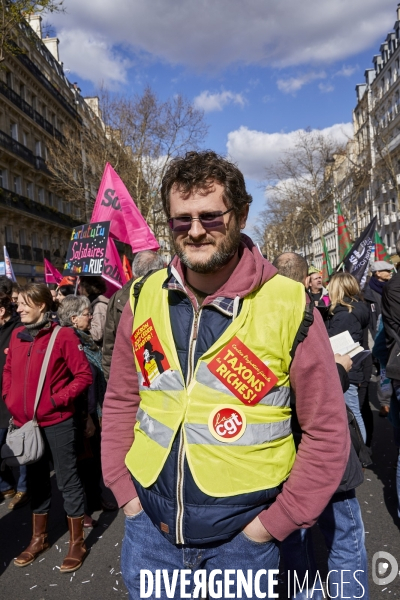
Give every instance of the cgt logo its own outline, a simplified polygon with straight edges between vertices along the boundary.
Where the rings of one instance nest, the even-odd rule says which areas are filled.
[[[374,583],[380,586],[387,585],[393,582],[398,573],[399,569],[397,561],[391,554],[384,551],[380,551],[373,554],[372,565],[372,576]]]
[[[239,439],[244,434],[246,427],[246,418],[243,412],[238,408],[230,406],[220,406],[212,411],[209,417],[208,424],[209,429],[212,435],[219,441],[231,443]]]

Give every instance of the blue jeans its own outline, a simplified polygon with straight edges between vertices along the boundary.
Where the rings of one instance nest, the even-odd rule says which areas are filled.
[[[18,492],[27,492],[27,468],[24,464],[15,470],[18,472],[18,476],[16,488]],[[11,482],[4,477],[4,472],[0,471],[0,492],[4,492],[15,486]],[[4,444],[6,437],[7,432],[7,428],[0,428],[0,448]]]
[[[332,598],[341,598],[341,588],[345,597],[369,600],[368,581],[368,566],[365,545],[365,533],[359,504],[353,490],[334,495],[318,520],[318,524],[323,535],[328,549],[328,568],[330,573],[327,587]],[[314,555],[311,534],[308,529],[301,529],[290,535],[281,545],[281,551],[289,574],[291,597],[297,600],[309,599],[322,600],[324,596],[318,579],[313,593],[313,588],[317,573],[317,568]],[[294,570],[300,584],[294,589]],[[299,590],[306,577],[308,582],[302,591]]]
[[[347,405],[353,413],[359,426],[362,436],[364,443],[366,442],[366,430],[364,422],[361,414],[358,393],[358,388],[355,384],[350,384],[348,391],[344,393],[345,401]]]
[[[279,568],[279,550],[275,542],[258,543],[250,540],[242,531],[228,541],[210,544],[203,548],[197,547],[174,546],[158,531],[143,510],[135,516],[126,518],[121,558],[122,572],[125,584],[129,592],[129,600],[135,600],[146,597],[166,599],[168,597],[178,599],[186,597],[181,593],[181,585],[187,580],[186,594],[192,593],[201,576],[209,583],[209,597],[225,597],[223,590],[228,590],[224,580],[228,576],[232,582],[228,591],[236,597],[236,572],[239,568],[247,578],[247,570],[252,570],[253,589],[251,595],[242,594],[243,598],[257,598],[254,587],[258,584],[262,594],[266,593],[265,598],[273,597],[268,594],[268,576],[265,571]],[[165,583],[169,586],[173,579],[173,570],[189,570],[186,575],[179,572],[176,585],[175,592],[167,597],[163,571],[168,578]],[[149,596],[141,595],[140,588],[141,571],[144,585],[142,589],[150,591],[148,583],[151,577],[154,584],[153,592]],[[215,576],[215,583],[208,579],[212,570],[221,570]],[[256,585],[256,572],[264,570]],[[159,596],[157,592],[157,570],[159,574]],[[206,587],[198,597],[206,597]],[[219,585],[222,589],[222,595],[217,596]],[[150,572],[150,577],[145,577],[143,570]],[[278,571],[272,577],[277,581]],[[270,592],[277,593],[275,585]]]

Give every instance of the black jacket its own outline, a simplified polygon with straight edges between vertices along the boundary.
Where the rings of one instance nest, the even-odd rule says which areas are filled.
[[[370,311],[370,319],[368,328],[371,334],[373,340],[374,340],[377,332],[378,319],[381,314],[382,310],[382,296],[368,285],[364,288],[364,299],[368,306]]]
[[[123,310],[130,297],[130,292],[133,281],[133,279],[131,279],[119,290],[111,297],[108,303],[107,310],[106,319],[103,337],[103,349],[102,366],[105,379],[108,381],[110,372],[111,360],[116,338],[116,333]]]
[[[3,326],[0,326],[0,391],[2,388],[2,383],[3,371],[7,357],[7,353],[12,332],[15,328],[21,326],[20,318],[18,314],[10,318]],[[7,428],[10,420],[11,416],[2,398],[2,393],[0,396],[0,429]]]
[[[370,314],[367,304],[361,301],[352,301],[348,298],[344,298],[345,302],[352,304],[353,308],[352,312],[349,311],[348,307],[340,305],[336,306],[333,312],[325,322],[329,337],[348,331],[355,342],[359,342],[361,345],[365,344],[365,333],[369,324]],[[349,380],[351,384],[359,385],[364,381],[363,362],[356,368],[353,367],[349,373]]]
[[[385,285],[382,297],[382,313],[383,323],[392,328],[400,336],[400,271],[393,275],[393,276],[389,282]],[[391,349],[394,340],[392,338],[385,327],[385,336],[388,349]]]

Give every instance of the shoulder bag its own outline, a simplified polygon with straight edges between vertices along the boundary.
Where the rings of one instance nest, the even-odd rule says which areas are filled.
[[[44,455],[44,441],[36,419],[36,414],[37,408],[42,392],[48,365],[56,337],[61,327],[56,325],[51,335],[46,351],[42,365],[34,405],[33,419],[29,421],[19,428],[16,428],[11,417],[5,442],[1,449],[2,469],[6,466],[15,467],[21,465],[27,465],[37,461]]]

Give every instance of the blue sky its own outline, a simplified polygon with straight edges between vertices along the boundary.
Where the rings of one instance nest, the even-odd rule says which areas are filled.
[[[78,82],[84,96],[94,95],[102,81],[111,90],[129,94],[140,93],[148,83],[163,99],[179,92],[204,110],[210,132],[204,146],[232,157],[245,174],[247,186],[254,199],[250,215],[250,231],[264,205],[262,183],[265,168],[277,159],[291,144],[296,131],[307,127],[323,130],[342,141],[351,134],[352,110],[356,105],[355,84],[364,82],[364,70],[372,66],[372,59],[395,23],[397,2],[390,0],[247,0],[101,0],[65,0],[66,14],[50,16],[49,20],[60,41],[60,58],[70,80]]]

